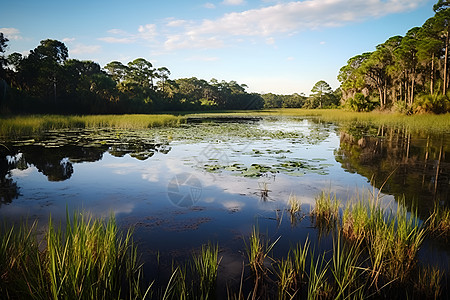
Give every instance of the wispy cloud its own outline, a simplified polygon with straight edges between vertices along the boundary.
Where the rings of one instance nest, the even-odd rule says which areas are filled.
[[[140,25],[135,33],[130,33],[126,31],[119,29],[112,29],[107,32],[111,35],[110,36],[104,37],[99,38],[98,40],[109,43],[130,44],[143,40],[152,41],[158,36],[156,24],[146,24],[144,25]]]
[[[3,27],[5,28],[0,28],[0,32],[2,32],[6,38],[7,38],[10,40],[19,40],[23,39],[23,38],[20,33],[20,30],[15,28],[7,28]]]
[[[193,56],[186,59],[188,61],[202,61],[209,62],[218,61],[219,59],[218,57],[214,57],[200,56]]]
[[[390,14],[404,12],[416,9],[427,0],[306,0],[289,2],[273,1],[263,1],[265,7],[237,12],[228,13],[214,19],[204,19],[200,21],[169,18],[164,20],[159,30],[155,24],[140,25],[135,33],[126,32],[119,29],[113,29],[109,31],[109,36],[98,39],[108,43],[116,43],[129,44],[139,42],[152,42],[151,45],[167,51],[172,51],[180,49],[212,49],[224,47],[232,42],[250,38],[262,38],[262,41],[270,45],[276,43],[273,37],[282,35],[291,36],[303,31],[342,26],[352,23],[380,17]],[[244,0],[224,0],[221,4],[234,5],[244,4]],[[203,6],[211,8],[216,6],[208,2]]]
[[[217,19],[206,19],[194,25],[185,26],[186,32],[178,35],[175,43],[172,36],[167,39],[166,46],[171,49],[180,48],[196,48],[195,41],[215,41],[205,47],[212,48],[227,44],[223,41],[230,37],[265,37],[266,43],[272,44],[274,40],[269,35],[284,34],[290,35],[307,30],[313,30],[322,28],[342,26],[349,23],[362,21],[373,18],[381,17],[385,15],[413,10],[426,1],[422,0],[309,0],[284,3],[280,3],[262,8],[238,12],[228,13]],[[242,0],[225,0],[224,2],[237,5]]]
[[[222,3],[222,4],[227,5],[241,5],[245,3],[245,1],[243,0],[224,0]]]
[[[225,42],[217,37],[205,37],[193,34],[186,33],[185,35],[174,35],[168,36],[164,44],[165,49],[170,51],[178,49],[203,49],[222,48]]]
[[[84,54],[91,54],[100,52],[101,48],[101,46],[97,45],[91,45],[77,44],[72,48],[70,49],[70,53],[73,54],[77,55]]]
[[[210,2],[206,3],[202,6],[208,9],[214,9],[217,7],[212,3],[208,3]]]
[[[62,42],[66,43],[70,43],[75,41],[75,38],[64,38],[63,37]]]

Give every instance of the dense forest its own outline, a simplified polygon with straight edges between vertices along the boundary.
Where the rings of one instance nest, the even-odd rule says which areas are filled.
[[[169,79],[170,71],[164,67],[155,68],[147,59],[138,58],[125,65],[117,61],[110,62],[103,69],[96,62],[68,59],[68,50],[64,43],[56,40],[46,39],[25,57],[18,53],[0,57],[0,76],[3,80],[0,86],[2,112],[13,113],[145,113],[173,110],[227,109],[256,109],[264,107],[261,95],[247,93],[244,86],[234,81],[228,82],[213,79],[209,82],[195,78]],[[7,40],[0,32],[1,52],[5,51]]]
[[[170,69],[163,67],[155,67],[146,59],[138,58],[125,64],[118,61],[110,62],[102,68],[97,62],[69,59],[68,49],[63,42],[50,39],[44,40],[26,56],[19,53],[5,54],[9,40],[0,31],[0,113],[64,113],[87,114],[114,113],[150,113],[164,111],[227,110],[274,108],[324,108],[341,106],[354,111],[367,111],[376,109],[400,111],[406,113],[428,112],[441,113],[450,111],[449,90],[450,78],[449,61],[450,2],[439,0],[433,7],[435,14],[420,27],[411,28],[404,37],[395,35],[376,47],[375,51],[357,55],[349,59],[346,65],[341,68],[338,76],[341,86],[335,91],[322,79],[313,86],[309,97],[302,94],[285,95],[248,93],[245,84],[223,81],[192,78],[170,79]]]
[[[375,51],[357,55],[349,59],[346,65],[341,68],[338,77],[341,83],[342,101],[348,108],[358,111],[366,111],[378,107],[382,109],[390,108],[408,113],[419,112],[428,112],[441,113],[450,111],[449,92],[449,85],[450,79],[448,58],[449,54],[450,8],[450,2],[439,0],[434,6],[435,15],[427,20],[421,27],[415,27],[409,30],[404,37],[400,36],[389,37],[384,43],[377,46]]]
[[[92,61],[83,61],[68,58],[68,48],[60,41],[48,39],[40,42],[40,44],[26,56],[16,53],[0,57],[0,105],[2,113],[75,113],[79,114],[116,113],[149,113],[163,111],[179,111],[212,110],[216,109],[227,110],[293,107],[325,107],[339,104],[339,99],[325,81],[320,81],[314,86],[310,97],[296,94],[291,95],[259,94],[246,92],[247,85],[234,82],[219,81],[213,78],[209,81],[195,78],[170,79],[170,70],[165,67],[154,67],[152,63],[143,58],[138,58],[125,65],[118,61],[113,61],[101,68],[99,64]],[[0,32],[0,53],[4,53],[8,40]]]

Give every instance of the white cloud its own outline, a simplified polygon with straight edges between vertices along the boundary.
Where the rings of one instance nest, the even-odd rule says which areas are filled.
[[[266,37],[267,44],[272,44],[273,40],[269,35],[280,34],[292,35],[305,30],[312,30],[327,27],[337,27],[353,22],[358,22],[390,14],[403,12],[415,9],[427,0],[308,0],[274,4],[261,8],[238,12],[228,13],[217,19],[206,19],[195,24],[185,23],[185,32],[174,34],[168,37],[166,41],[166,47],[170,49],[197,48],[196,41],[213,43],[204,45],[209,48],[224,46],[227,38],[235,36],[260,37]],[[223,4],[241,4],[243,0],[225,0]]]
[[[379,0],[355,0],[351,1],[345,0],[311,0],[307,1],[303,1],[284,3],[257,9],[248,10],[243,12],[237,12],[226,14],[221,18],[214,20],[205,20],[196,27],[191,29],[191,33],[202,34],[221,34],[255,36],[266,36],[275,33],[283,33],[302,30],[340,26],[346,23],[360,21],[370,18],[407,11],[415,8],[426,0],[389,0],[385,1]]]
[[[208,9],[214,9],[217,7],[212,3],[211,3],[207,2],[209,3],[205,3],[203,6]]]
[[[97,53],[101,50],[101,46],[97,45],[91,45],[77,44],[71,49],[68,50],[71,52],[69,53],[78,55],[83,54],[88,54]]]
[[[218,57],[214,57],[200,56],[193,56],[186,59],[188,61],[202,61],[209,62],[218,61],[219,59]]]
[[[202,49],[221,48],[224,46],[224,42],[220,39],[216,37],[203,37],[198,35],[192,34],[187,33],[186,35],[174,35],[168,36],[166,41],[164,44],[166,50],[187,49],[187,48],[194,49]]]
[[[66,43],[70,43],[75,41],[75,38],[64,38],[63,37],[62,42]]]
[[[243,0],[224,0],[222,3],[222,4],[227,5],[241,5],[245,3],[245,1]]]
[[[109,43],[130,44],[134,43],[140,40],[152,41],[158,36],[156,25],[154,24],[147,24],[143,25],[140,25],[137,30],[137,33],[130,33],[126,31],[119,29],[114,29],[108,30],[108,34],[114,35],[106,37],[98,38],[98,40]]]
[[[293,61],[296,59],[293,57],[287,57],[287,61]]]
[[[22,36],[20,34],[20,30],[15,28],[0,28],[0,32],[2,32],[6,38],[7,38],[10,40],[21,40],[22,38]]]
[[[139,26],[138,30],[139,34],[139,37],[145,40],[152,40],[158,35],[156,29],[156,25],[154,24],[145,24],[147,25],[143,25]]]
[[[135,39],[131,38],[126,38],[108,37],[102,37],[104,38],[99,38],[98,40],[109,43],[130,44],[135,42]]]
[[[271,45],[275,44],[275,39],[272,37],[266,39],[266,44]]]
[[[167,26],[172,27],[180,27],[186,25],[188,22],[185,20],[170,20],[167,24]]]

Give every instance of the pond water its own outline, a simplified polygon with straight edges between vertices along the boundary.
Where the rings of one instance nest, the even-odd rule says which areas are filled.
[[[0,172],[0,217],[15,221],[26,218],[39,220],[40,226],[45,227],[49,214],[54,218],[64,220],[67,211],[86,211],[95,216],[107,217],[114,212],[118,224],[124,227],[134,226],[134,236],[150,274],[158,256],[160,264],[170,265],[172,260],[182,260],[190,256],[193,250],[210,241],[219,243],[222,259],[221,277],[239,280],[245,248],[243,240],[257,223],[262,232],[273,240],[281,236],[274,255],[285,256],[291,244],[308,239],[318,242],[319,248],[330,249],[330,239],[321,239],[309,216],[316,196],[323,190],[333,192],[344,202],[358,194],[382,191],[384,205],[396,203],[404,197],[407,207],[416,207],[422,219],[427,217],[435,202],[448,207],[450,203],[450,134],[414,133],[398,129],[324,123],[312,118],[266,117],[262,118],[239,118],[191,119],[180,127],[143,130],[61,130],[30,137],[1,141]],[[436,245],[426,244],[424,258],[448,267],[450,252],[448,245]],[[296,195],[301,201],[302,212],[294,217],[286,211],[289,195]]]

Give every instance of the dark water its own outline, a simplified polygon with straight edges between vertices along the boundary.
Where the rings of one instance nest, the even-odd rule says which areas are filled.
[[[344,202],[358,194],[382,191],[384,206],[395,204],[404,198],[407,206],[417,208],[420,216],[424,221],[436,202],[443,206],[450,206],[450,134],[415,133],[382,127],[367,127],[322,123],[313,119],[275,118],[254,119],[193,119],[182,127],[154,129],[144,131],[102,130],[58,131],[35,137],[24,137],[17,140],[3,140],[0,152],[0,216],[15,221],[25,218],[38,220],[43,229],[51,212],[52,218],[64,220],[66,211],[86,211],[95,216],[107,217],[113,213],[121,227],[135,227],[134,235],[150,273],[158,256],[161,264],[171,265],[172,260],[183,260],[203,244],[211,241],[219,243],[222,259],[220,276],[226,279],[240,277],[245,246],[243,241],[256,223],[271,240],[281,237],[275,249],[275,255],[284,256],[292,244],[298,241],[304,242],[307,237],[320,248],[331,249],[330,239],[319,239],[317,228],[313,227],[309,215],[315,196],[323,190],[331,190]],[[427,244],[421,258],[448,266],[450,251],[448,245]],[[302,213],[292,218],[286,210],[289,195],[295,195],[302,201]]]

